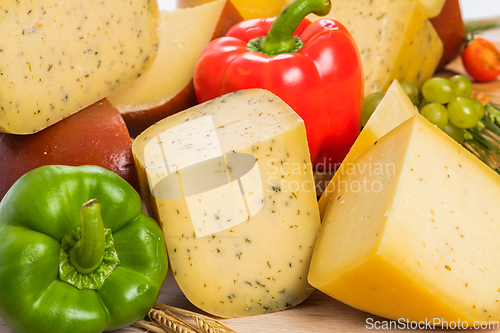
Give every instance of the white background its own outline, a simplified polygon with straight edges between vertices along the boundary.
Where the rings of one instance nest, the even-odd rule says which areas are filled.
[[[159,5],[160,9],[165,10],[172,10],[175,8],[177,0],[157,0],[157,1]]]
[[[496,17],[500,16],[500,0],[460,0],[462,11],[463,16],[465,20],[485,18]],[[173,1],[171,0],[165,0],[168,1]]]
[[[465,20],[477,19],[482,18],[486,18],[498,16],[500,17],[500,0],[460,0],[462,8],[462,13]],[[158,0],[159,5],[160,9],[169,10],[173,10],[176,5],[176,0]]]

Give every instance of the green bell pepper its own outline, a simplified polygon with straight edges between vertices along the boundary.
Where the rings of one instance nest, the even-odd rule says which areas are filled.
[[[10,189],[0,203],[0,315],[15,332],[101,332],[126,326],[145,316],[156,301],[167,272],[168,264],[164,237],[160,227],[153,219],[143,214],[141,200],[137,192],[121,177],[103,168],[92,166],[71,167],[67,166],[43,166],[22,176]]]

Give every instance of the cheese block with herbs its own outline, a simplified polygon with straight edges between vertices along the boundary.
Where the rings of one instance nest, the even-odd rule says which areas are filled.
[[[418,113],[416,108],[411,101],[396,79],[391,85],[364,127],[342,163],[337,169],[334,175],[328,184],[318,202],[320,211],[320,216],[323,217],[332,196],[339,184],[341,177],[351,166],[354,158],[380,138],[406,120]]]
[[[444,4],[446,0],[398,0],[401,1],[415,1],[420,7],[426,17],[431,18],[435,17],[435,16],[439,15],[443,8]],[[292,0],[285,0],[286,4],[288,4],[292,2]],[[188,0],[178,0],[181,1],[190,1]],[[193,1],[195,0],[190,0]],[[312,14],[311,17],[313,16]]]
[[[67,1],[47,0],[42,2],[6,0],[0,4],[0,115],[0,131],[17,134],[29,134],[39,131],[101,99],[114,90],[134,80],[147,70],[154,59],[158,45],[158,7],[155,0],[138,0],[125,2],[116,0],[96,1],[85,1],[81,0]]]
[[[150,127],[135,139],[132,148],[138,171],[141,188],[148,210],[160,223],[164,231],[172,272],[181,290],[194,305],[207,312],[225,318],[247,316],[278,311],[297,305],[314,290],[306,281],[312,249],[320,223],[311,163],[303,120],[285,103],[267,90],[251,89],[236,92],[217,98],[166,118]]]
[[[417,114],[387,134],[355,159],[351,170],[344,175],[325,215],[313,254],[309,276],[310,283],[323,292],[355,308],[383,317],[396,320],[403,318],[413,321],[440,319],[450,322],[466,322],[471,327],[475,321],[497,321],[500,315],[500,276],[497,271],[500,260],[500,208],[496,198],[500,197],[500,176],[439,129]]]
[[[198,104],[192,80],[197,59],[201,51],[211,40],[225,35],[229,28],[243,19],[229,0],[217,0],[191,8],[187,8],[160,12],[160,45],[157,56],[150,70],[133,82],[108,96],[109,101],[121,112],[132,136],[136,136],[148,127],[167,116]]]
[[[365,80],[365,96],[371,93],[386,90],[394,79],[412,82],[419,86],[427,79],[432,76],[441,57],[443,50],[442,42],[433,27],[420,8],[417,2],[397,0],[332,0],[332,8],[328,17],[339,21],[350,31],[358,46],[362,60]]]

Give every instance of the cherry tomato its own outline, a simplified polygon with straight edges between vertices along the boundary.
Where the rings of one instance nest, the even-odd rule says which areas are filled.
[[[473,77],[476,81],[485,82],[491,81],[500,75],[500,54],[499,52],[492,43],[482,38],[475,38],[467,45],[462,54],[462,58],[464,66],[468,74]]]

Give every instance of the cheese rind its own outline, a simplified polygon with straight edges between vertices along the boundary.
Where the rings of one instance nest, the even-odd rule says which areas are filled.
[[[118,88],[134,80],[149,68],[155,56],[158,45],[157,29],[158,25],[158,7],[156,1],[140,0],[129,2],[114,0],[100,2],[79,0],[73,1],[62,1],[51,0],[38,4],[24,1],[6,0],[0,6],[0,19],[2,26],[0,33],[0,105],[0,131],[17,134],[29,134],[40,130],[62,119],[99,100]]]
[[[399,0],[333,0],[331,11],[327,17],[335,19],[344,25],[352,35],[358,46],[362,60],[365,79],[365,96],[378,91],[385,91],[394,79],[412,82],[419,86],[434,73],[443,51],[443,45],[432,25],[425,16],[416,2]]]
[[[500,316],[499,299],[500,276],[498,272],[500,233],[500,208],[494,200],[500,193],[500,177],[456,142],[420,115],[416,115],[387,134],[355,159],[355,167],[345,174],[326,212],[312,258],[309,280],[313,286],[339,300],[359,309],[391,319],[406,318],[417,321],[436,318],[452,321],[465,321],[471,326],[477,321],[497,320]],[[366,185],[362,190],[356,191],[358,184]]]
[[[318,202],[321,217],[323,217],[333,193],[338,186],[342,176],[352,164],[354,158],[380,138],[400,124],[418,113],[417,110],[396,79],[388,89],[384,97],[375,110],[364,127],[347,155],[327,186]]]
[[[313,290],[306,281],[312,249],[319,227],[319,215],[304,124],[300,117],[278,97],[264,90],[252,89],[229,94],[166,118],[149,128],[134,140],[133,149],[142,190],[149,211],[163,226],[173,274],[181,290],[194,305],[207,312],[222,317],[241,317],[282,310],[296,305],[303,301]],[[179,186],[169,177],[177,177],[182,191],[181,198],[163,196],[179,190]],[[160,185],[165,178],[165,187]]]

